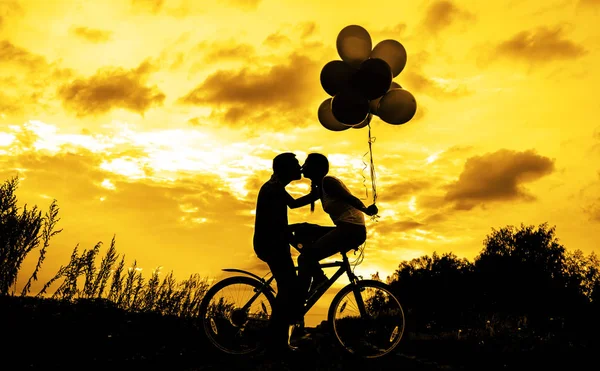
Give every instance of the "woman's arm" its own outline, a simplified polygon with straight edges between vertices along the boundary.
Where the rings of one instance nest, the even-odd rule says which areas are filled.
[[[323,185],[324,191],[333,197],[340,199],[357,209],[362,211],[366,208],[362,201],[350,193],[340,180],[328,176],[323,179]]]
[[[342,182],[331,177],[325,177],[323,181],[323,190],[334,197],[339,198],[343,200],[351,206],[361,211],[366,214],[371,215],[375,215],[377,212],[372,205],[367,208],[360,199],[351,194],[343,184]]]

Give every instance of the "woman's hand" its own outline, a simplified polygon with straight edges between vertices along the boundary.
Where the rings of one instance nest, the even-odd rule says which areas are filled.
[[[376,205],[374,203],[366,208],[364,212],[368,215],[371,216],[375,215],[378,213],[378,209]]]

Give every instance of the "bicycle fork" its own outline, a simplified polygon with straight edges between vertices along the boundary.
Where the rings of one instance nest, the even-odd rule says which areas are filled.
[[[364,301],[361,292],[365,289],[363,288],[362,290],[358,283],[359,281],[358,277],[351,271],[348,264],[347,272],[348,278],[349,276],[350,281],[353,286],[352,291],[354,294],[361,318],[368,319],[368,315]]]
[[[365,320],[368,316],[368,315],[363,298],[362,299],[361,288],[356,284],[354,284],[354,286],[352,290],[355,296],[355,298],[359,311],[361,318],[365,318]]]

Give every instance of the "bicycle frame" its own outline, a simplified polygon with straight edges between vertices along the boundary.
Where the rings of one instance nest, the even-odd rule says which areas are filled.
[[[350,285],[356,286],[353,289],[359,310],[362,316],[366,316],[367,314],[365,306],[356,283],[358,281],[358,277],[352,272],[348,258],[345,253],[341,253],[343,260],[327,263],[321,263],[318,265],[322,268],[327,268],[338,267],[338,270],[316,291],[312,291],[308,293],[308,297],[304,309],[303,314],[306,314],[330,287],[345,273],[346,273],[350,281]],[[272,274],[270,278],[265,279],[251,272],[239,269],[229,268],[223,269],[223,271],[239,273],[247,275],[258,280],[262,285],[243,307],[244,310],[247,310],[261,293],[266,288],[273,293],[275,293],[275,291],[271,285],[271,283],[275,278]]]
[[[346,254],[342,254],[343,261],[339,261],[328,263],[322,263],[318,265],[322,268],[327,268],[338,267],[338,269],[317,291],[309,292],[306,304],[304,308],[304,314],[306,314],[322,296],[345,272],[350,280],[350,284],[354,284],[358,279],[351,270],[349,262]]]

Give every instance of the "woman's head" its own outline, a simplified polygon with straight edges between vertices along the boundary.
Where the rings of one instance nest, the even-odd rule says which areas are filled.
[[[327,158],[325,155],[318,153],[310,153],[307,157],[302,167],[302,172],[306,178],[313,180],[321,179],[327,175],[329,170],[329,163]]]

